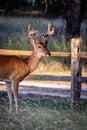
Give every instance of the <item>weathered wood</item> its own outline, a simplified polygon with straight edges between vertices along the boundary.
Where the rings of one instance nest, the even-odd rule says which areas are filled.
[[[0,55],[10,55],[23,56],[30,56],[32,52],[33,51],[19,50],[10,50],[4,49],[0,49]],[[69,52],[51,52],[51,56],[58,57],[56,56],[61,57],[70,57],[71,55],[71,53]],[[87,58],[87,52],[81,52],[79,53],[78,54],[79,58]]]
[[[79,54],[81,50],[81,46],[82,40],[79,38],[73,38],[71,41],[71,109],[75,108],[80,98],[81,92],[81,82],[78,81],[78,77],[81,77],[82,71],[81,64],[81,60],[78,55],[78,52]]]
[[[71,53],[69,52],[51,52],[51,56],[57,57],[55,56],[62,57],[70,57],[71,55]]]
[[[0,49],[0,54],[3,55],[10,55],[23,56],[30,56],[32,52],[33,51],[29,51],[19,50],[10,50],[4,49]]]
[[[81,52],[78,54],[79,58],[82,58],[87,59],[87,52]]]
[[[4,49],[0,49],[0,54],[3,55],[10,55],[23,56],[30,56],[32,52],[32,51],[18,50],[10,50]],[[55,56],[68,57],[70,56],[70,52],[51,52],[51,56]]]
[[[69,76],[61,76],[47,75],[40,75],[34,74],[29,76],[29,80],[35,80],[48,81],[65,81],[66,82],[71,80],[71,77]]]
[[[87,83],[87,77],[78,77],[78,82],[83,83]]]
[[[70,82],[71,80],[71,76],[59,76],[45,75],[40,75],[34,74],[36,75],[32,74],[34,75],[30,75],[28,79],[30,80],[41,81],[46,81],[44,82],[49,81],[57,81]],[[87,83],[87,77],[79,77],[78,80],[78,82],[83,83]],[[1,83],[3,80],[4,79],[0,79],[0,85]],[[9,80],[5,80],[5,82],[11,82]]]
[[[33,74],[29,76],[29,80],[34,80],[47,81],[59,81],[70,82],[71,80],[71,76],[60,76],[46,75],[42,75],[38,74],[40,75],[36,74]],[[87,83],[87,77],[78,77],[78,82],[83,83]]]

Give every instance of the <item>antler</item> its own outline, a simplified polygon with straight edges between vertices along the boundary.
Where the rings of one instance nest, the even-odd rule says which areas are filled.
[[[28,32],[29,40],[32,46],[34,47],[37,42],[38,42],[36,38],[34,37],[37,33],[38,31],[33,29],[33,27],[31,30],[31,25],[29,23],[28,28]]]
[[[49,22],[48,27],[48,29],[46,34],[42,36],[44,37],[44,38],[49,36],[53,34],[54,32],[54,28],[53,26],[51,31],[51,24]]]
[[[43,43],[45,43],[46,42],[47,44],[47,37],[53,34],[54,32],[54,28],[53,26],[51,30],[51,24],[49,22],[48,27],[48,29],[46,34],[43,35]]]
[[[31,30],[31,25],[29,23],[28,28],[28,34],[29,38],[31,38],[36,35],[38,31],[33,29],[33,27]]]
[[[48,41],[47,42],[47,37],[53,34],[54,32],[54,27],[51,28],[51,24],[48,24],[48,28],[47,33],[43,35],[42,40],[42,42],[40,42],[34,37],[37,33],[38,31],[33,29],[33,27],[32,29],[30,23],[28,26],[28,34],[30,43],[34,46],[35,44],[39,43],[44,45],[45,47],[46,45]]]

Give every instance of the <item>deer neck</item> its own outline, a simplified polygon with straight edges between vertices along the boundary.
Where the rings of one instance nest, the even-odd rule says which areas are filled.
[[[33,51],[31,56],[27,59],[28,68],[30,73],[32,73],[37,67],[39,63],[41,57],[37,55],[39,54],[35,53],[35,51]]]

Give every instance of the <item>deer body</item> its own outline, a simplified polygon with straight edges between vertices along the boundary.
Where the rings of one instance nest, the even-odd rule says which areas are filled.
[[[35,30],[30,30],[30,26],[29,25],[28,32],[29,36],[29,40],[31,44],[34,48],[34,49],[31,56],[27,58],[22,58],[15,56],[8,56],[0,55],[0,80],[2,80],[6,82],[7,90],[9,99],[10,111],[12,110],[12,94],[13,92],[15,102],[16,112],[17,114],[18,110],[18,92],[19,82],[23,80],[26,76],[34,71],[37,67],[39,63],[41,56],[49,56],[50,54],[50,53],[47,48],[46,44],[47,44],[47,40],[45,43],[45,41],[43,38],[44,42],[41,43],[35,39],[33,35],[37,33],[37,31]],[[52,31],[48,31],[50,32],[48,33],[52,32],[53,31],[54,32],[52,28]]]
[[[0,77],[2,80],[9,81],[18,81],[16,80],[20,81],[25,78],[28,74],[34,71],[37,67],[39,63],[40,57],[39,59],[36,55],[34,58],[32,53],[31,57],[23,59],[19,57],[15,56],[6,56],[0,55]]]
[[[4,79],[2,80],[14,81],[19,80],[19,82],[23,74],[27,73],[28,69],[26,62],[24,62],[21,58],[14,56],[4,56],[0,55],[0,78]]]

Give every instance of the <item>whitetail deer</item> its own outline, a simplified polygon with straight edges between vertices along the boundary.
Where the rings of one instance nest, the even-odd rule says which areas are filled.
[[[0,80],[5,81],[6,83],[7,90],[8,94],[9,100],[10,111],[12,111],[12,94],[13,92],[15,102],[16,112],[17,114],[18,110],[18,92],[19,82],[23,80],[26,76],[34,71],[37,67],[39,63],[41,56],[50,56],[50,53],[47,48],[47,37],[53,34],[54,32],[54,28],[51,29],[51,27],[49,23],[48,26],[48,30],[46,34],[42,36],[42,42],[39,42],[35,37],[36,33],[37,35],[37,30],[31,29],[30,24],[28,27],[28,34],[30,43],[34,48],[34,49],[31,56],[27,58],[24,59],[16,56],[10,56],[0,55]]]

